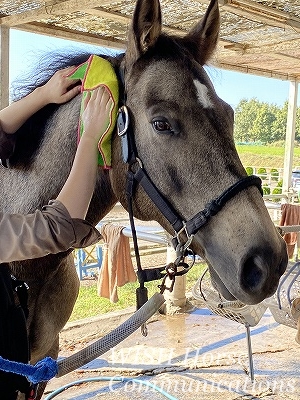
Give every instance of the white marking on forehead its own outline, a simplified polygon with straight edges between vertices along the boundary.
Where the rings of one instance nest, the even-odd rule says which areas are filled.
[[[208,89],[205,85],[201,83],[197,80],[194,80],[195,88],[196,86],[198,100],[203,107],[206,108],[212,108],[213,106],[208,94]]]

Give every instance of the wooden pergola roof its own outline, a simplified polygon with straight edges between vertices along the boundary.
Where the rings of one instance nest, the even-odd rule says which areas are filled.
[[[300,0],[219,0],[221,16],[221,29],[218,50],[212,63],[216,67],[286,80],[298,81],[300,77]],[[127,31],[135,5],[135,0],[48,0],[44,1],[36,0],[0,0],[0,26],[2,30],[11,28],[109,47],[118,48],[125,48]],[[208,0],[161,0],[164,27],[167,31],[184,35],[204,13],[209,2]]]

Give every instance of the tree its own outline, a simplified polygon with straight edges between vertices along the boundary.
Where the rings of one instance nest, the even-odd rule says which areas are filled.
[[[256,99],[247,100],[243,98],[236,107],[235,114],[234,137],[236,141],[243,142],[249,142],[253,141],[252,131],[252,127],[257,115],[259,108],[259,101]]]
[[[272,111],[272,109],[269,104],[265,103],[261,103],[257,112],[256,117],[251,130],[254,141],[260,141],[264,143],[270,143],[274,141],[273,130],[273,125],[276,120],[276,116]]]
[[[285,140],[286,131],[287,117],[288,103],[287,100],[281,108],[277,107],[276,106],[277,111],[275,112],[274,113],[276,117],[275,121],[273,123],[273,142],[276,141],[280,141]]]
[[[288,102],[285,102],[282,107],[272,104],[259,102],[256,98],[248,100],[244,99],[240,101],[235,111],[234,137],[236,142],[255,142],[259,141],[263,143],[273,143],[273,142],[285,140],[288,106]],[[300,108],[298,108],[297,112],[295,132],[295,140],[300,144]]]
[[[300,109],[298,106],[296,114],[295,133],[295,139],[299,144],[300,142]]]

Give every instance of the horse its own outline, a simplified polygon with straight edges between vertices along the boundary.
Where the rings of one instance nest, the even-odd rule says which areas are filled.
[[[122,137],[115,132],[112,139],[112,169],[99,168],[97,183],[86,219],[95,225],[119,202],[128,210],[126,191],[128,171],[134,173],[142,169],[147,179],[176,216],[176,230],[171,218],[162,211],[148,194],[146,188],[138,184],[132,195],[132,208],[135,217],[142,220],[155,220],[181,243],[185,243],[208,263],[214,284],[226,299],[237,299],[246,304],[256,304],[274,293],[288,262],[285,243],[271,220],[263,200],[257,179],[248,177],[235,148],[233,136],[234,113],[232,108],[218,97],[204,67],[208,62],[216,48],[219,32],[220,18],[217,0],[211,0],[202,19],[184,36],[172,36],[163,32],[161,10],[159,0],[137,0],[125,53],[115,56],[105,56],[115,69],[120,81],[120,105],[126,104],[132,136],[129,141],[136,156],[129,164],[126,159]],[[30,118],[18,132],[18,138],[10,169],[0,168],[1,190],[1,209],[6,212],[30,213],[57,196],[69,173],[76,150],[81,95],[62,105],[48,105]],[[57,358],[59,347],[59,333],[69,318],[78,294],[79,282],[70,251],[37,259],[10,263],[13,275],[29,284],[29,309],[28,328],[32,365],[46,356]],[[56,64],[57,68],[79,64],[87,59],[87,55],[67,55]],[[198,223],[205,216],[205,223]]]

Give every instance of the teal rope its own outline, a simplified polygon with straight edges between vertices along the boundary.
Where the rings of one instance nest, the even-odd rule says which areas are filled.
[[[170,400],[179,400],[158,386],[153,384],[150,382],[139,379],[134,378],[116,377],[106,377],[100,376],[98,377],[93,377],[80,380],[72,382],[66,385],[61,387],[53,392],[44,399],[45,400],[50,400],[57,396],[59,394],[71,387],[75,385],[83,384],[84,383],[101,381],[122,382],[132,382],[147,386],[155,390],[161,394],[165,397]]]
[[[31,365],[5,359],[0,356],[0,370],[17,374],[25,376],[31,383],[36,384],[44,381],[46,382],[53,378],[58,372],[58,368],[56,360],[54,360],[50,357],[47,357],[39,361],[33,366]]]

